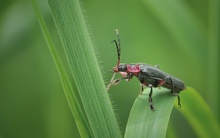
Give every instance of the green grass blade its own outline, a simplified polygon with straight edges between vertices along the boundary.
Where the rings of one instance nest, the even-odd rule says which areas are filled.
[[[220,126],[219,126],[217,118],[200,95],[197,91],[191,88],[188,88],[187,90],[181,93],[182,103],[183,107],[179,110],[188,121],[189,124],[191,125],[195,132],[198,137],[217,137],[215,138],[220,137]]]
[[[166,137],[169,138],[177,138],[177,133],[174,128],[175,128],[173,123],[174,122],[170,121],[167,129],[167,133]],[[172,119],[171,118],[171,120],[172,120]]]
[[[136,137],[140,138],[144,137],[155,138],[161,138],[166,137],[166,133],[169,120],[173,107],[176,97],[171,95],[170,90],[164,89],[154,89],[153,97],[154,108],[155,106],[155,111],[150,110],[148,101],[149,89],[146,89],[143,94],[138,96],[138,97],[135,101],[131,110],[126,128],[125,135],[126,138],[132,138]]]
[[[72,113],[76,121],[77,126],[81,136],[84,137],[89,137],[89,127],[88,129],[86,124],[85,117],[85,116],[81,110],[80,105],[78,101],[77,96],[74,92],[73,89],[71,82],[67,74],[56,50],[54,45],[47,27],[45,22],[34,0],[33,0],[33,4],[36,12],[41,29],[47,43],[49,49],[53,58],[55,64],[59,74],[60,78],[64,91],[67,101],[70,107]]]
[[[121,133],[107,92],[104,83],[99,66],[98,62],[96,58],[92,43],[89,35],[79,2],[78,0],[48,0],[52,15],[60,37],[69,65],[72,75],[76,83],[77,88],[88,120],[89,128],[91,128],[93,137],[121,137]]]

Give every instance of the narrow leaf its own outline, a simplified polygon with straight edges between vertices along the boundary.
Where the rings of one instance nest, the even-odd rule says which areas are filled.
[[[85,128],[87,127],[85,119],[85,116],[81,110],[79,102],[77,98],[77,95],[74,93],[72,85],[70,80],[67,74],[56,50],[45,22],[34,0],[33,1],[33,5],[35,9],[41,29],[47,43],[49,49],[53,58],[55,64],[60,77],[61,81],[67,101],[69,105],[73,115],[76,121],[77,126],[81,136],[84,137],[89,137],[89,128]]]
[[[215,138],[220,137],[220,127],[217,119],[213,112],[212,112],[210,108],[203,99],[197,91],[192,88],[188,88],[187,90],[182,93],[181,94],[182,101],[182,106],[181,110],[179,110],[188,121],[189,124],[191,125],[198,137],[217,137]]]
[[[100,69],[95,54],[91,40],[89,35],[81,8],[78,0],[48,0],[52,15],[56,26],[66,55],[72,75],[76,83],[80,98],[82,102],[88,121],[88,126],[92,131],[92,137],[121,137],[121,133],[108,95],[106,90]]]
[[[135,101],[131,110],[126,129],[125,136],[126,138],[130,138],[139,137],[160,138],[166,137],[166,133],[169,120],[173,107],[176,97],[171,94],[169,90],[162,88],[164,89],[154,89],[152,99],[153,97],[153,102],[155,109],[155,111],[151,111],[149,107],[148,97],[149,93],[149,89],[145,89],[144,93],[143,94],[138,96],[138,97]]]

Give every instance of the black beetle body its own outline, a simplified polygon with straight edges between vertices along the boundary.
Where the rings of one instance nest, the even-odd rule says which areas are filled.
[[[139,67],[140,67],[140,71],[137,77],[142,84],[144,84],[142,83],[150,84],[154,87],[156,87],[161,86],[166,88],[171,89],[171,83],[170,78],[172,80],[172,84],[174,88],[173,91],[174,93],[178,93],[184,89],[185,89],[185,87],[184,83],[180,80],[161,70],[156,67],[151,66],[147,64],[140,64]],[[168,79],[169,77],[170,79]],[[145,86],[147,86],[146,84]],[[163,82],[165,83],[162,83]]]
[[[179,94],[180,92],[181,91],[185,89],[185,87],[184,83],[180,80],[161,70],[160,70],[158,66],[153,66],[146,64],[139,63],[135,64],[124,64],[120,63],[120,57],[121,51],[120,46],[120,42],[118,30],[116,30],[116,34],[118,38],[118,41],[114,40],[113,41],[115,44],[117,49],[118,59],[116,66],[113,69],[114,74],[107,88],[108,90],[112,85],[113,84],[118,84],[121,80],[126,79],[124,80],[129,81],[134,76],[136,76],[140,82],[141,86],[141,93],[139,94],[142,94],[143,90],[143,86],[149,87],[150,89],[149,97],[148,102],[149,100],[151,110],[154,110],[152,97],[153,89],[151,88],[161,87],[159,86],[164,87],[171,90],[171,93],[176,96],[177,96],[178,100],[178,104],[180,108],[181,107]],[[114,81],[115,73],[119,73],[123,76],[122,78],[116,79]]]

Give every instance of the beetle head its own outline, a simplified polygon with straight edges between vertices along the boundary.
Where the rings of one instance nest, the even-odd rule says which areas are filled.
[[[127,67],[126,64],[118,64],[120,65],[115,65],[117,66],[113,68],[113,72],[126,72],[127,71]]]

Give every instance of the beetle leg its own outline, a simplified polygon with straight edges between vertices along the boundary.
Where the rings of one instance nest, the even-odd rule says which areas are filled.
[[[128,75],[127,73],[127,76],[117,79],[114,80],[115,73],[113,76],[108,86],[107,85],[107,90],[109,90],[112,85],[117,85],[121,80],[126,79],[127,81],[131,79],[132,78],[134,74],[133,73],[129,73]]]
[[[108,85],[106,89],[107,89],[107,92],[109,90],[113,83],[116,73],[114,73],[111,79],[109,84]]]
[[[179,94],[174,92],[174,86],[171,78],[169,76],[167,77],[170,81],[171,89],[171,93],[176,96],[177,96],[178,100],[178,104],[179,108],[181,107],[180,98]]]
[[[132,78],[134,74],[132,73],[128,73],[127,76],[117,79],[113,81],[113,84],[118,84],[121,80],[126,79],[124,80],[128,81]]]
[[[178,100],[178,104],[179,108],[181,108],[180,97],[178,93],[173,93],[174,96],[177,96]]]
[[[178,101],[178,105],[180,109],[181,108],[180,97],[177,93],[174,94],[177,94]]]
[[[174,86],[172,80],[168,75],[166,78],[166,80],[169,80],[170,82],[171,88],[171,92],[173,95],[174,91]]]
[[[153,88],[151,87],[153,87],[150,83],[149,87],[150,87],[149,99],[148,99],[150,106],[150,108],[152,111],[155,110],[153,104],[152,94],[153,92]]]
[[[140,91],[139,95],[142,95],[143,94],[144,86],[144,85],[140,83],[141,90]]]

